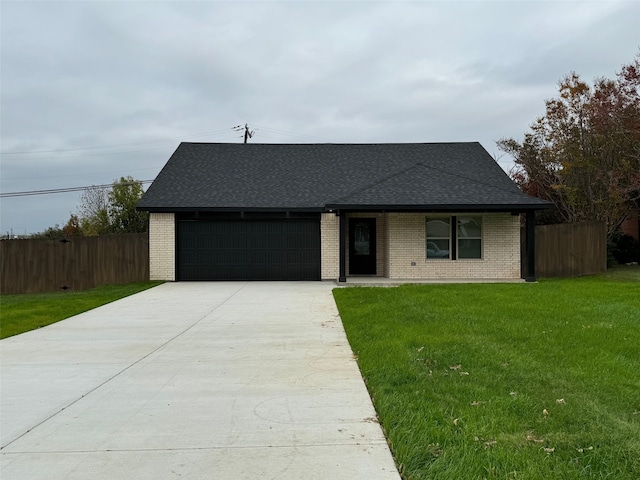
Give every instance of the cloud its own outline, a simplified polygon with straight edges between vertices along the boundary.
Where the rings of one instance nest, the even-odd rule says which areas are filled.
[[[595,76],[611,76],[638,51],[637,24],[640,8],[637,2],[151,2],[4,2],[2,6],[2,92],[2,152],[47,152],[2,156],[1,186],[3,192],[107,183],[127,174],[140,179],[153,179],[180,141],[241,141],[241,133],[230,128],[247,122],[256,132],[253,142],[379,142],[480,141],[491,154],[500,155],[494,142],[503,137],[521,137],[535,117],[543,112],[544,100],[555,95],[557,79],[574,69],[590,82]],[[79,194],[3,199],[0,231],[37,231],[66,220],[76,209]]]

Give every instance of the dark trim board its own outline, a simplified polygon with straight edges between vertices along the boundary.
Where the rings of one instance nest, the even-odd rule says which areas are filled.
[[[257,218],[223,215],[204,218],[187,218],[191,215],[180,215],[177,220],[177,257],[176,280],[181,281],[217,281],[236,280],[240,281],[283,280],[320,280],[320,223],[319,216],[292,217],[267,215]]]
[[[203,210],[191,210],[187,212],[175,212],[177,220],[211,220],[228,219],[261,220],[286,219],[311,219],[320,220],[320,212],[277,210],[268,210],[270,211],[246,209],[247,210],[227,210],[223,211]]]

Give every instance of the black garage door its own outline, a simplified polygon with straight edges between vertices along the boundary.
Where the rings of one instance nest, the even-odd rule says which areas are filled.
[[[191,219],[178,221],[178,280],[320,280],[320,227],[318,218],[292,218],[288,219],[213,219],[199,220]]]

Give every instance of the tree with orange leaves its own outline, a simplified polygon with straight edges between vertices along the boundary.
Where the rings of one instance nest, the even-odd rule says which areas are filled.
[[[631,209],[640,202],[640,52],[631,63],[623,66],[614,79],[598,78],[591,87],[574,72],[559,81],[559,96],[545,102],[546,112],[531,125],[522,142],[511,139],[503,139],[498,142],[499,148],[514,158],[515,165],[510,174],[526,193],[551,201],[556,205],[554,221],[570,223],[593,220],[606,221],[609,235],[614,235]]]

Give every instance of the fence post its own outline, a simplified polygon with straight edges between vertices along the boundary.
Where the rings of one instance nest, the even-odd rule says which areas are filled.
[[[535,211],[530,211],[526,213],[526,244],[527,266],[527,272],[525,278],[525,282],[536,282],[535,253],[535,228],[536,224],[535,215]]]

